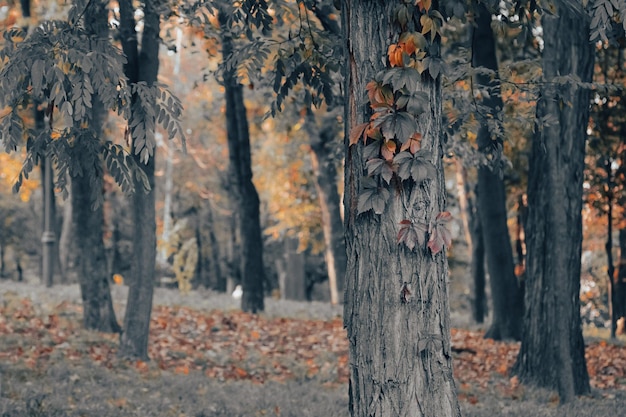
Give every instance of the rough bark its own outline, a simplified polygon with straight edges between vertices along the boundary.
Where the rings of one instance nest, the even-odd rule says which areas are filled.
[[[103,231],[104,223],[104,210],[102,204],[94,204],[94,191],[104,192],[102,163],[99,156],[93,153],[94,145],[88,141],[100,141],[106,116],[102,103],[96,93],[92,97],[91,121],[90,125],[94,133],[92,138],[84,136],[78,138],[73,149],[75,159],[80,165],[80,173],[71,177],[71,198],[72,231],[78,253],[76,260],[76,268],[83,304],[83,324],[85,328],[106,332],[119,333],[121,329],[116,319],[111,296]],[[106,14],[106,3],[102,1],[92,1],[86,9],[84,18],[87,31],[92,37],[106,37],[108,33]]]
[[[398,225],[407,215],[406,206],[418,213],[420,219],[428,223],[438,213],[444,209],[444,197],[441,138],[441,116],[442,95],[440,83],[424,76],[419,88],[427,92],[431,106],[420,126],[423,136],[422,147],[432,150],[432,162],[437,168],[437,177],[420,186],[406,184],[391,184],[391,195],[382,214],[377,216],[370,211],[357,216],[358,197],[365,166],[362,156],[363,144],[358,144],[346,148],[346,190],[345,219],[347,254],[346,295],[344,307],[344,322],[349,340],[350,360],[349,406],[352,417],[387,416],[460,416],[453,377],[449,333],[449,311],[447,289],[447,259],[444,251],[432,256],[425,247],[416,248],[415,252],[397,244]],[[345,47],[346,139],[352,127],[369,120],[370,115],[365,86],[384,67],[381,57],[385,57],[389,43],[398,36],[390,21],[398,3],[375,0],[343,0],[342,6]],[[437,54],[437,42],[429,50]]]
[[[521,347],[514,370],[524,382],[557,389],[562,402],[572,400],[575,396],[589,392],[589,380],[585,363],[584,346],[581,327],[579,294],[580,284],[582,228],[582,188],[586,131],[588,120],[589,91],[575,85],[550,84],[556,76],[578,76],[582,82],[591,82],[594,59],[594,45],[589,43],[588,22],[586,18],[575,14],[566,7],[560,7],[555,15],[544,14],[542,18],[544,46],[542,62],[545,83],[537,104],[537,120],[542,121],[547,115],[555,118],[551,123],[536,130],[529,163],[527,247],[526,311],[524,321]]]
[[[260,203],[257,191],[252,180],[250,141],[246,107],[244,103],[243,86],[239,83],[234,69],[225,69],[224,74],[224,81],[226,108],[226,121],[229,155],[229,171],[233,185],[232,192],[237,202],[241,248],[242,298],[241,305],[242,311],[256,313],[264,310],[264,288],[265,274],[263,260],[263,241],[260,222]],[[220,18],[223,60],[227,60],[233,50],[233,40],[227,26],[228,12],[224,9],[219,12]]]
[[[85,328],[104,332],[119,333],[121,329],[116,319],[110,292],[107,264],[102,230],[104,217],[102,204],[92,208],[92,188],[102,189],[103,173],[101,167],[94,173],[94,166],[100,163],[99,157],[93,154],[84,143],[76,143],[74,150],[76,159],[81,165],[84,174],[71,177],[71,202],[73,214],[73,235],[76,240],[76,249],[80,252],[77,258],[76,270],[79,280],[83,305],[83,324]],[[92,99],[94,111],[97,107],[96,103]],[[83,136],[80,141],[86,140]]]
[[[485,336],[496,340],[507,339],[519,340],[521,333],[521,324],[523,316],[523,299],[514,270],[513,255],[507,223],[506,194],[503,177],[498,167],[482,165],[478,168],[478,183],[477,204],[481,225],[490,284],[493,310],[491,325]],[[485,156],[498,158],[502,148],[502,138],[492,133],[489,124],[498,119],[502,106],[499,78],[486,75],[476,75],[475,79],[481,88],[490,88],[489,94],[482,97],[479,120],[481,124],[477,137],[478,148]],[[476,5],[476,15],[472,38],[472,65],[477,68],[482,67],[497,72],[498,68],[493,31],[491,27],[491,15],[482,1]]]
[[[326,114],[322,121],[322,127],[318,129],[315,120],[308,120],[309,129],[311,134],[311,157],[315,178],[315,184],[322,215],[322,224],[325,246],[325,258],[329,282],[331,303],[335,304],[343,302],[344,282],[346,267],[346,252],[342,221],[340,211],[340,200],[337,188],[337,171],[333,154],[337,144],[337,128],[336,118]]]
[[[156,219],[154,185],[155,160],[154,155],[144,165],[139,155],[133,152],[134,161],[145,171],[150,187],[150,191],[145,191],[141,182],[137,179],[135,183],[136,190],[132,197],[132,216],[134,225],[133,246],[133,258],[127,305],[124,321],[124,330],[120,339],[119,356],[148,360],[147,350],[154,284],[154,277],[156,257]],[[158,59],[160,18],[156,0],[147,0],[144,5],[144,25],[140,51],[138,50],[134,19],[134,9],[130,0],[122,0],[120,4],[120,19],[123,49],[128,61],[124,70],[130,82],[144,81],[150,86],[156,82],[159,65]],[[136,95],[132,100],[139,100]]]

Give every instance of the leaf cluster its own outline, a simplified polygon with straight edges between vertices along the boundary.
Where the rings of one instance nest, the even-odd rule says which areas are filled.
[[[94,100],[98,100],[103,109],[97,111],[113,111],[129,121],[129,132],[135,145],[134,151],[146,163],[155,149],[154,132],[157,123],[163,126],[171,138],[177,136],[185,140],[180,124],[183,104],[162,86],[149,87],[144,84],[129,84],[124,72],[125,58],[121,50],[105,38],[90,35],[79,25],[64,21],[44,21],[28,35],[22,29],[10,29],[4,32],[4,43],[0,56],[4,64],[0,72],[0,105],[9,109],[0,122],[0,140],[7,152],[16,151],[26,139],[28,152],[14,189],[18,191],[21,185],[41,158],[50,157],[56,163],[58,176],[56,183],[65,193],[66,175],[90,175],[94,180],[102,174],[100,160],[103,160],[115,179],[125,192],[134,192],[132,177],[137,176],[145,188],[150,189],[145,175],[123,147],[98,137],[101,133],[93,129],[94,121]],[[46,122],[44,126],[29,127],[23,116],[23,109],[45,108]],[[93,186],[94,201],[101,199],[99,187]],[[83,173],[81,165],[95,167],[93,172]],[[76,6],[72,14],[74,23],[80,14]],[[85,165],[85,158],[92,160]]]

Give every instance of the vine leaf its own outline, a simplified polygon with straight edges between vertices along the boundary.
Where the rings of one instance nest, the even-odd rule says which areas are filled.
[[[433,255],[435,255],[441,251],[445,245],[446,247],[450,247],[451,243],[451,234],[447,227],[448,223],[452,220],[451,212],[445,211],[439,213],[436,217],[434,222],[431,224],[430,237],[428,243],[428,247]]]
[[[411,178],[418,184],[419,184],[428,179],[434,179],[436,176],[436,171],[435,166],[426,158],[431,154],[429,150],[422,149],[417,151],[414,155],[406,151],[401,152],[394,157],[394,162],[397,166],[397,174],[403,181]]]
[[[415,133],[411,138],[402,144],[400,151],[404,151],[408,150],[413,154],[414,154],[421,148],[421,144],[422,136],[420,133]]]
[[[379,187],[376,181],[372,178],[367,177],[362,179],[363,188],[359,195],[357,210],[358,208],[358,215],[371,209],[376,214],[382,214],[384,210],[387,200],[389,199],[390,193],[388,189],[383,187]]]
[[[368,171],[368,175],[372,176],[380,174],[384,181],[389,184],[394,172],[393,171],[393,167],[391,162],[384,159],[379,158],[375,158],[367,161],[366,166]]]
[[[350,138],[349,145],[353,145],[357,143],[362,136],[364,136],[366,129],[370,124],[371,123],[367,122],[358,125],[352,128],[352,132],[350,134]]]
[[[426,238],[425,237],[427,233],[427,226],[423,223],[418,222],[414,223],[409,220],[405,219],[400,222],[400,229],[397,236],[398,244],[404,244],[409,250],[413,251],[416,246],[423,246],[425,242]]]

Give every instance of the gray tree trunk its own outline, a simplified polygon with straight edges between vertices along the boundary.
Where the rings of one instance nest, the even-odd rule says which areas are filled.
[[[145,192],[140,181],[135,181],[136,190],[132,197],[132,215],[135,228],[133,238],[133,258],[127,305],[124,321],[124,328],[120,341],[119,356],[147,360],[148,337],[154,286],[154,277],[156,258],[156,219],[154,186],[155,158],[153,154],[145,165],[138,154],[133,153],[136,163],[143,169],[148,179],[150,190]],[[135,30],[134,9],[130,0],[121,0],[120,5],[120,21],[122,36],[122,46],[128,60],[125,70],[130,82],[144,81],[150,86],[156,82],[159,67],[158,52],[160,43],[159,36],[160,23],[159,6],[155,0],[147,0],[144,5],[144,25],[140,52],[138,48]],[[139,100],[136,94],[132,100]]]
[[[452,359],[449,335],[448,272],[445,251],[432,256],[425,247],[412,251],[397,243],[399,223],[408,216],[407,210],[417,209],[421,220],[428,222],[444,209],[444,186],[441,139],[442,133],[442,94],[440,82],[425,76],[418,87],[430,96],[430,107],[420,127],[423,134],[422,147],[432,150],[431,160],[437,170],[437,177],[420,186],[392,183],[390,197],[382,214],[378,215],[368,212],[357,216],[358,197],[365,168],[362,143],[346,148],[346,206],[345,219],[347,254],[346,295],[344,307],[344,321],[350,345],[350,412],[353,417],[439,416],[460,416],[452,370]],[[399,2],[385,2],[378,0],[343,0],[342,6],[345,49],[346,139],[352,127],[369,120],[371,112],[367,102],[366,85],[382,69],[388,46],[398,35],[391,21]],[[436,42],[429,50],[435,55],[438,51]]]
[[[491,288],[491,296],[493,308],[492,323],[485,336],[496,340],[507,339],[519,340],[521,336],[521,324],[523,316],[523,296],[514,271],[513,253],[507,223],[506,194],[502,173],[498,164],[495,168],[483,164],[478,169],[478,182],[477,203]],[[502,137],[493,134],[489,124],[500,119],[499,113],[502,108],[502,99],[500,93],[500,84],[498,78],[487,75],[476,75],[476,80],[480,88],[489,88],[489,94],[481,100],[482,106],[479,110],[483,117],[478,116],[481,124],[477,138],[478,149],[486,156],[499,160],[503,142]],[[491,27],[491,14],[482,2],[476,6],[476,15],[472,38],[472,65],[477,68],[482,67],[497,72],[498,68],[493,31]]]
[[[589,91],[572,84],[550,84],[556,76],[576,76],[583,82],[592,82],[595,45],[589,42],[588,19],[581,15],[574,15],[567,7],[560,7],[555,14],[544,14],[541,21],[544,33],[543,68],[544,86],[537,104],[537,119],[540,125],[536,130],[529,164],[527,246],[526,312],[523,326],[522,343],[514,370],[524,382],[557,389],[562,402],[572,400],[575,396],[589,392],[589,381],[585,361],[581,324],[579,295],[580,283],[582,228],[582,191],[586,130],[588,121]],[[549,125],[540,124],[548,117]]]
[[[247,119],[247,113],[244,102],[243,87],[238,81],[235,70],[226,69],[224,73],[224,81],[226,108],[226,118],[229,153],[229,172],[233,185],[232,192],[237,203],[240,236],[241,240],[241,260],[242,288],[243,292],[241,305],[242,311],[256,313],[264,310],[264,289],[265,273],[263,259],[263,241],[260,220],[260,203],[257,191],[252,180],[252,174],[249,129]],[[225,62],[233,51],[233,40],[227,25],[228,9],[221,9],[219,15],[221,28],[222,54]]]
[[[83,324],[85,328],[106,332],[119,333],[121,329],[116,319],[111,297],[103,231],[104,219],[103,204],[94,204],[94,191],[101,194],[104,190],[103,181],[103,167],[99,156],[93,153],[93,144],[88,144],[89,140],[100,141],[106,114],[99,98],[95,94],[92,98],[91,123],[95,136],[91,138],[84,136],[78,137],[73,150],[75,159],[81,166],[81,172],[71,177],[71,198],[72,230],[76,243],[76,249],[79,253],[76,266],[83,304]],[[106,4],[102,1],[93,1],[87,8],[84,16],[86,29],[90,35],[96,37],[105,37],[108,33],[106,14]]]
[[[321,129],[317,127],[316,120],[312,118],[308,122],[309,130],[311,134],[311,156],[315,179],[315,183],[322,214],[322,224],[325,246],[325,258],[329,281],[331,303],[335,304],[343,302],[344,283],[347,260],[343,227],[343,223],[341,218],[339,194],[337,190],[337,171],[333,154],[337,144],[337,126],[336,119],[333,114],[323,116]]]

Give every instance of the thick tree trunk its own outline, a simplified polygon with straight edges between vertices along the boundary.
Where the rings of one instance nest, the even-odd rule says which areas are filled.
[[[344,281],[347,261],[343,225],[340,212],[340,201],[337,189],[337,171],[333,154],[337,144],[337,127],[336,118],[326,114],[322,121],[322,127],[318,129],[315,118],[308,121],[309,129],[311,136],[311,156],[315,179],[315,184],[318,195],[322,216],[322,226],[325,244],[325,258],[329,281],[331,304],[343,303]]]
[[[102,189],[103,181],[101,167],[94,173],[94,166],[100,163],[99,157],[91,153],[88,147],[81,143],[77,143],[74,149],[76,160],[80,162],[84,174],[71,178],[71,200],[73,215],[73,228],[77,249],[80,253],[78,258],[76,268],[79,280],[83,305],[83,324],[85,328],[106,332],[119,333],[121,329],[115,317],[110,291],[102,227],[104,219],[103,208],[101,204],[93,208],[92,192],[93,188]],[[92,99],[94,110],[98,107]]]
[[[478,169],[478,185],[477,206],[480,219],[490,281],[493,310],[491,327],[484,336],[495,340],[508,339],[520,340],[521,332],[521,324],[523,316],[523,298],[514,271],[513,255],[507,223],[506,196],[503,178],[498,168],[482,165]],[[488,158],[493,157],[498,158],[502,148],[502,138],[492,134],[489,124],[499,119],[502,103],[498,78],[485,75],[477,75],[476,79],[481,88],[490,88],[489,94],[481,100],[485,114],[479,118],[481,123],[477,139],[478,148]],[[481,67],[498,72],[498,68],[493,31],[491,27],[491,15],[483,3],[479,3],[476,8],[476,15],[472,39],[472,65],[477,68]]]
[[[543,67],[544,85],[537,106],[537,121],[553,118],[550,124],[537,129],[533,141],[529,171],[528,198],[526,308],[521,346],[515,369],[522,381],[552,388],[557,388],[562,402],[572,400],[574,396],[589,392],[589,380],[585,363],[584,346],[581,327],[579,294],[580,282],[582,227],[582,188],[586,131],[588,120],[589,91],[575,85],[549,83],[557,76],[576,76],[583,82],[591,82],[594,58],[594,45],[589,43],[588,22],[585,17],[575,15],[565,7],[560,7],[556,15],[544,14],[541,21],[544,33]]]
[[[79,137],[73,149],[75,159],[81,166],[81,174],[71,177],[71,199],[72,229],[76,242],[76,249],[79,253],[77,260],[77,271],[83,303],[83,323],[85,328],[106,332],[119,333],[121,329],[115,317],[110,291],[106,255],[103,238],[104,216],[103,205],[94,203],[94,193],[104,193],[102,163],[99,156],[92,153],[93,144],[88,144],[90,140],[99,141],[102,134],[104,121],[106,114],[99,98],[95,94],[92,98],[91,127],[96,135],[92,138]],[[93,1],[87,8],[85,15],[85,25],[90,36],[101,37],[107,35],[106,4],[101,1]]]
[[[265,274],[263,260],[263,241],[260,220],[260,204],[259,197],[252,179],[251,157],[249,131],[243,93],[243,87],[239,82],[234,70],[224,70],[224,81],[226,108],[226,118],[229,153],[229,169],[233,185],[232,191],[238,204],[241,245],[242,300],[241,307],[243,311],[256,313],[264,310],[264,288]],[[227,16],[222,9],[219,14],[222,27],[222,53],[224,61],[229,57],[233,50],[233,40],[226,26]]]
[[[124,330],[120,339],[119,356],[147,360],[148,356],[147,352],[150,320],[155,277],[154,277],[156,257],[156,219],[154,185],[155,157],[151,156],[146,164],[142,162],[139,154],[133,151],[133,156],[137,164],[142,167],[147,177],[150,187],[149,191],[144,190],[141,181],[135,180],[135,191],[132,197],[132,215],[135,228],[133,238],[133,258],[127,305],[124,322]],[[134,22],[134,10],[130,0],[122,0],[120,4],[121,27],[123,48],[128,60],[125,70],[130,82],[144,81],[150,86],[156,82],[159,65],[158,58],[160,17],[156,0],[146,0],[144,7],[144,25],[140,53],[137,48],[137,41]],[[140,100],[135,94],[132,100]],[[148,136],[155,133],[147,131]]]
[[[418,187],[391,182],[390,197],[381,216],[368,212],[358,215],[358,198],[365,169],[362,143],[346,148],[346,206],[345,219],[347,254],[346,295],[344,307],[344,321],[350,345],[350,412],[353,417],[418,416],[460,416],[453,377],[449,333],[450,326],[447,287],[448,270],[445,251],[434,256],[424,247],[417,247],[415,253],[397,242],[399,223],[408,216],[407,210],[414,210],[427,225],[444,207],[444,196],[441,137],[441,117],[442,93],[440,83],[425,75],[419,87],[428,94],[430,106],[420,126],[423,133],[422,148],[432,150],[431,160],[437,170],[437,177]],[[383,68],[382,57],[386,57],[388,45],[399,36],[391,21],[399,2],[372,0],[344,0],[342,4],[344,36],[346,42],[346,139],[352,128],[370,119],[370,113],[365,86]],[[436,54],[438,43],[430,47],[430,53]]]

